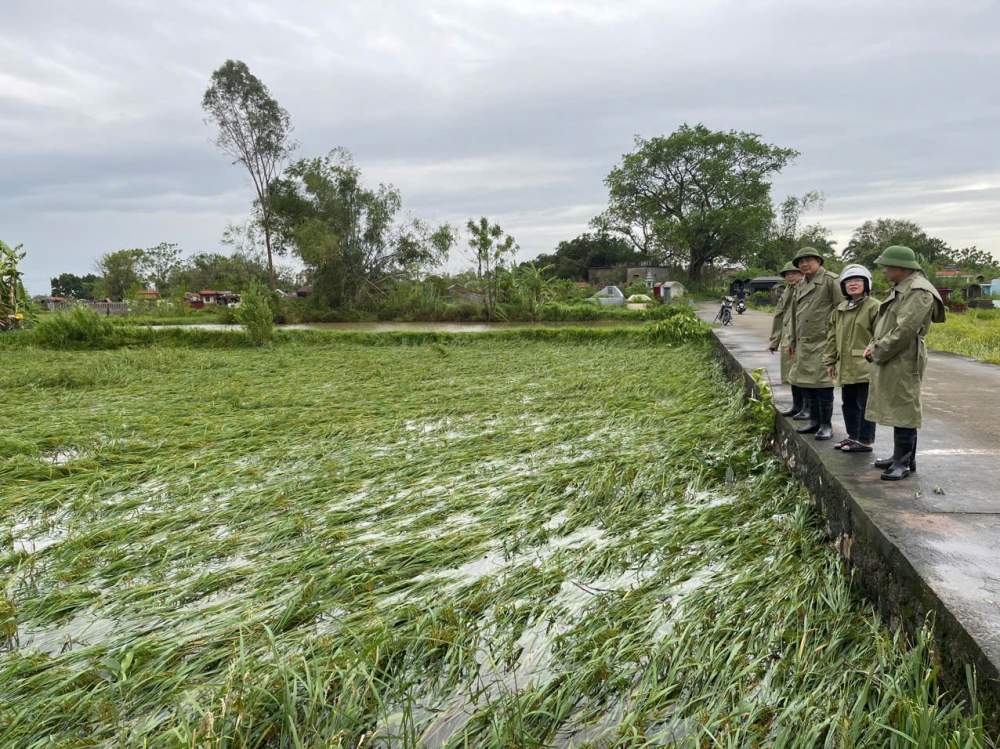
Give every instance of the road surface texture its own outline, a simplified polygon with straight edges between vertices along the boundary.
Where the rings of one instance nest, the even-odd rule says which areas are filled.
[[[806,484],[826,518],[830,538],[855,570],[862,589],[876,602],[891,627],[901,625],[912,631],[931,614],[945,681],[956,688],[965,683],[965,663],[976,666],[981,698],[1000,724],[1000,446],[1000,367],[953,355],[931,351],[924,382],[923,399],[924,416],[918,444],[916,474],[901,482],[880,481],[880,471],[872,466],[872,456],[884,457],[892,453],[892,428],[879,426],[874,454],[843,454],[831,446],[845,435],[837,389],[833,440],[822,442],[793,431],[803,423],[777,416],[775,445],[793,472]],[[767,351],[772,315],[750,311],[734,317],[734,324],[713,330],[714,345],[731,373],[753,386],[746,374],[761,367],[767,370],[779,410],[791,405],[791,388],[780,384],[779,357]],[[698,306],[701,318],[712,322],[719,305],[704,303]]]

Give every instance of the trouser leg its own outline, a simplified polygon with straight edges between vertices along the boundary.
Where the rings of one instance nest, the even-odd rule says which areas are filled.
[[[842,410],[848,438],[853,439],[860,439],[859,432],[861,413],[859,413],[858,400],[857,385],[851,384],[842,386]]]
[[[817,432],[820,428],[819,415],[820,410],[815,388],[803,388],[803,393],[806,405],[809,411],[809,420],[807,424],[795,430],[801,434],[809,434]]]
[[[876,433],[876,424],[864,418],[866,409],[869,391],[869,383],[861,383],[856,385],[857,391],[858,419],[858,433],[857,440],[862,443],[867,444],[873,444]]]

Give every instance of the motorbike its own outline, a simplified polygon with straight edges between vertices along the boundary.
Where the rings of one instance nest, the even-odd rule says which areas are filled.
[[[720,322],[724,325],[732,325],[732,318],[733,298],[729,296],[723,296],[721,308],[715,320]]]
[[[736,306],[736,310],[737,314],[741,315],[745,312],[747,308],[746,303],[744,299],[738,299]]]

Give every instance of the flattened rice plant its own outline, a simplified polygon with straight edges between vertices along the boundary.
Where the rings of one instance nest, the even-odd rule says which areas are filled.
[[[643,331],[603,331],[471,336],[379,337],[293,338],[260,351],[161,347],[68,353],[25,347],[12,358],[6,419],[14,426],[0,446],[0,746],[259,747],[483,746],[992,747],[981,726],[981,710],[941,692],[925,641],[910,643],[888,631],[853,590],[838,555],[828,546],[807,497],[763,447],[758,421],[740,393],[725,380],[706,343],[651,344]]]

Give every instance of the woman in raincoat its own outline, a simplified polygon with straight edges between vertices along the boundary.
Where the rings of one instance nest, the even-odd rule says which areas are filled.
[[[780,376],[782,384],[789,384],[788,378],[793,359],[787,354],[792,327],[791,301],[794,295],[794,288],[802,279],[804,275],[789,261],[780,272],[788,286],[778,299],[773,319],[771,336],[768,349],[771,355],[780,350]],[[802,414],[801,419],[808,418],[802,389],[792,384],[793,405],[791,409],[780,413],[785,416],[794,416]]]
[[[847,298],[832,313],[823,361],[835,386],[841,387],[843,414],[848,436],[833,446],[846,452],[871,452],[877,426],[864,418],[868,399],[871,364],[864,357],[864,353],[873,336],[875,319],[880,305],[870,294],[872,285],[871,273],[861,265],[849,265],[840,272],[840,288]]]
[[[921,388],[927,361],[927,351],[924,338],[932,322],[945,322],[944,305],[937,291],[923,273],[912,249],[904,246],[890,246],[884,250],[876,262],[882,265],[886,278],[895,285],[879,310],[872,339],[864,355],[873,365],[866,419],[894,428],[894,451],[891,457],[874,461],[875,467],[885,469],[880,478],[892,481],[904,479],[916,469],[917,430],[922,426]]]

